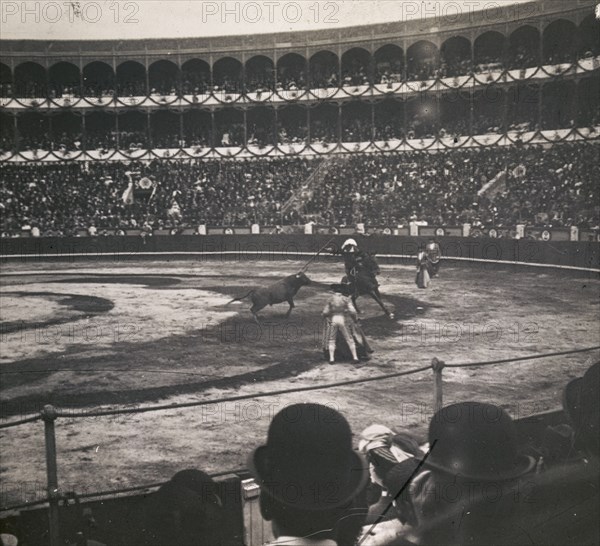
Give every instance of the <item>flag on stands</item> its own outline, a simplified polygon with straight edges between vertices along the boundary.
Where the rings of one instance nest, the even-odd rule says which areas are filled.
[[[506,171],[502,170],[494,178],[485,184],[477,193],[478,197],[485,197],[491,201],[493,201],[497,195],[505,190],[506,186],[506,178],[507,176]]]
[[[134,202],[134,184],[131,178],[125,191],[123,192],[122,197],[123,203],[126,205],[132,205]]]
[[[144,177],[134,182],[134,175],[139,175],[138,172],[127,171],[125,174],[128,179],[128,185],[122,196],[123,202],[128,205],[130,205],[134,203],[136,199],[145,199],[149,202],[156,194],[158,184],[154,181],[152,177]]]

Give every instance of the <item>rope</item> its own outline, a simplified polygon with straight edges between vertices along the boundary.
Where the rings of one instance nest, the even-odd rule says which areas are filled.
[[[105,496],[124,494],[136,491],[140,491],[157,488],[168,483],[163,481],[144,485],[113,490],[109,490],[91,493],[87,493],[78,495],[79,499],[91,498]],[[4,507],[0,506],[0,512],[5,512],[10,511],[47,504],[50,499],[47,498],[17,505],[13,505]],[[208,475],[212,478],[216,478],[230,474],[240,475],[248,471],[243,468],[240,469],[224,471]]]
[[[94,412],[73,412],[65,413],[58,410],[57,417],[74,418],[96,417],[126,414],[133,414],[202,406],[220,403],[224,403],[259,398],[304,392],[330,389],[350,385],[366,383],[415,374],[431,369],[430,365],[409,370],[376,376],[303,387],[290,388],[215,399],[184,403],[159,405],[140,408],[128,408],[98,411]],[[534,355],[468,363],[445,364],[446,368],[474,367],[508,363],[588,352],[600,349],[600,345],[586,348]],[[0,425],[0,429],[12,427],[39,420],[41,416],[35,416]]]
[[[41,416],[40,415],[36,415],[31,417],[22,419],[17,421],[13,421],[9,423],[4,423],[0,424],[0,429],[2,429],[21,425],[41,420]]]
[[[249,394],[216,399],[177,404],[150,406],[151,407],[108,410],[93,412],[75,412],[63,413],[58,410],[57,417],[81,418],[140,413],[194,407],[258,398],[318,390],[322,390],[355,384],[365,383],[419,373],[430,369],[430,365],[405,371],[371,377],[310,386]]]
[[[558,356],[580,353],[587,352],[600,349],[600,345],[596,346],[580,349],[535,355],[505,359],[503,359],[470,363],[446,364],[445,367],[452,368],[466,367],[483,366],[491,365],[495,364],[515,362]]]

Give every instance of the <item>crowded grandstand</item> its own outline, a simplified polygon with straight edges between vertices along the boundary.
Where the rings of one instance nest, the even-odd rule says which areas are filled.
[[[1,70],[2,182],[0,199],[3,237],[34,233],[42,235],[74,234],[89,228],[113,234],[115,229],[213,226],[298,225],[311,222],[330,225],[407,225],[412,221],[441,225],[513,226],[517,224],[598,228],[598,147],[598,137],[600,88],[598,22],[586,6],[547,4],[543,19],[531,22],[513,21],[478,26],[468,19],[442,19],[441,31],[421,33],[407,21],[399,34],[392,24],[360,28],[377,39],[361,42],[360,35],[349,44],[329,38],[330,45],[299,51],[292,44],[312,39],[310,33],[257,36],[256,54],[239,50],[239,39],[232,36],[211,52],[212,66],[200,52],[212,42],[147,40],[145,57],[125,42],[115,51],[111,42],[94,42],[78,52],[79,43],[3,41]],[[128,184],[127,171],[135,171],[134,184],[147,177],[153,190],[126,204],[121,197]],[[491,180],[498,181],[490,192],[480,192]],[[181,214],[168,215],[174,200]],[[269,56],[257,53],[267,46],[275,52]],[[293,41],[290,47],[277,46],[285,38]]]
[[[600,353],[597,322],[600,222],[600,27],[593,1],[533,0],[512,11],[496,6],[451,16],[327,29],[264,34],[126,40],[0,39],[0,259],[3,263],[0,374],[0,438],[3,442],[0,501],[0,546],[271,546],[588,545],[600,543],[598,522]]]

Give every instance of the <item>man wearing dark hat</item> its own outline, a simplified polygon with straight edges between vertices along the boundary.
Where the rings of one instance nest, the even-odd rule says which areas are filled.
[[[130,529],[134,536],[127,537],[126,542],[140,546],[163,546],[170,544],[181,546],[222,546],[227,544],[225,528],[225,513],[218,486],[207,473],[194,469],[188,469],[176,473],[169,482],[162,485],[155,494],[148,497],[143,506],[142,529]]]
[[[600,544],[600,469],[599,448],[600,402],[600,362],[590,367],[583,376],[570,381],[564,391],[563,408],[573,430],[573,447],[565,459],[558,462],[549,458],[550,463],[544,470],[527,479],[527,487],[523,489],[527,499],[525,509],[505,523],[511,530],[505,533],[502,544],[524,544],[574,546]]]
[[[408,520],[404,538],[419,544],[491,544],[490,537],[503,531],[502,524],[509,513],[519,509],[515,491],[519,479],[535,468],[536,460],[518,452],[516,430],[510,416],[501,408],[491,404],[475,402],[465,402],[446,406],[436,413],[430,422],[429,433],[430,450],[408,486],[402,491],[390,491],[401,515]],[[502,508],[503,514],[497,513]]]
[[[348,423],[340,413],[323,405],[304,403],[286,407],[275,416],[270,425],[266,444],[257,448],[250,456],[249,466],[261,488],[260,504],[263,517],[272,523],[273,533],[276,538],[272,545],[284,545],[338,546],[352,544],[362,525],[366,511],[366,504],[359,510],[369,476],[366,461],[352,447],[352,434]],[[353,515],[358,511],[360,516]]]

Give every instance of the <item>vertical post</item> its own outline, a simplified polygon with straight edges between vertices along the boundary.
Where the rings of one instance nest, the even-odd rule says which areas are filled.
[[[51,405],[45,405],[41,412],[41,416],[44,422],[45,428],[45,445],[46,457],[47,479],[47,490],[49,502],[49,528],[50,546],[59,546],[60,542],[59,513],[59,508],[58,503],[59,497],[57,471],[57,461],[55,431],[54,423],[57,417],[57,412],[55,407]]]
[[[82,111],[80,115],[81,117],[81,142],[82,150],[87,151],[87,138],[86,119],[86,115],[85,111]]]
[[[434,412],[439,411],[443,406],[443,384],[442,371],[446,363],[434,357],[432,360],[431,364],[434,375]]]

